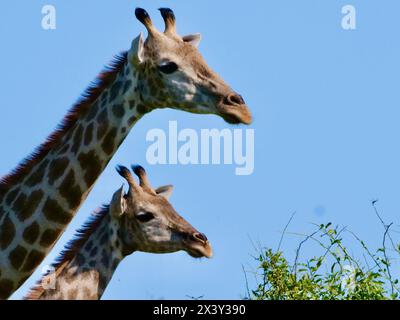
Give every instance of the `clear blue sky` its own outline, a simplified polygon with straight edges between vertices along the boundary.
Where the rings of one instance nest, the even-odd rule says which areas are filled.
[[[378,206],[386,220],[398,223],[400,207],[399,195],[400,165],[399,141],[400,97],[399,93],[400,47],[398,38],[400,2],[395,0],[375,1],[262,0],[256,1],[149,1],[49,0],[45,1],[7,0],[0,3],[1,70],[0,135],[1,156],[0,174],[5,174],[38,145],[56,125],[84,89],[114,54],[129,47],[132,39],[145,29],[134,17],[134,8],[141,5],[147,9],[158,27],[163,25],[156,8],[169,5],[176,13],[179,31],[183,34],[201,31],[203,38],[200,49],[209,64],[244,97],[254,114],[255,144],[255,173],[250,176],[235,177],[233,166],[150,166],[146,164],[145,153],[149,143],[145,141],[146,132],[153,128],[167,129],[169,120],[177,120],[180,128],[224,128],[228,126],[216,116],[201,116],[170,110],[156,111],[143,118],[134,128],[101,177],[87,201],[45,263],[51,262],[63,245],[96,207],[109,200],[112,194],[122,183],[114,168],[116,164],[139,163],[146,167],[154,184],[175,184],[175,191],[171,201],[179,212],[196,227],[206,233],[215,249],[214,259],[197,261],[184,253],[161,255],[138,253],[129,257],[120,265],[104,297],[108,299],[176,298],[185,299],[187,295],[209,298],[240,298],[246,292],[242,264],[248,268],[255,267],[251,257],[254,252],[250,239],[275,248],[280,239],[280,233],[293,210],[298,212],[289,230],[300,232],[311,231],[311,222],[320,223],[329,221],[346,225],[372,245],[380,245],[380,228],[369,201],[379,197]],[[57,28],[54,32],[41,30],[41,9],[44,4],[54,4],[57,10]],[[354,4],[357,10],[357,31],[344,31],[341,27],[341,7],[346,4]],[[298,238],[286,237],[283,247],[289,255],[293,253]],[[39,276],[40,269],[14,297],[19,299]]]

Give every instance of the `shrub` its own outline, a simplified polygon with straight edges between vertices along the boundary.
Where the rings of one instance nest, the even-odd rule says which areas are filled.
[[[324,300],[328,299],[341,300],[367,300],[398,299],[400,293],[398,285],[398,279],[393,276],[392,269],[392,261],[388,254],[388,244],[392,245],[390,251],[400,255],[400,247],[396,247],[390,233],[391,224],[387,225],[381,220],[385,229],[383,234],[381,247],[373,251],[357,236],[346,228],[333,227],[331,223],[318,225],[313,233],[304,236],[303,240],[299,243],[294,260],[290,263],[281,250],[262,249],[256,258],[258,266],[256,273],[256,288],[248,292],[248,298],[258,300]],[[322,250],[321,254],[300,262],[300,253],[302,246],[310,241],[315,241]],[[344,243],[343,236],[346,233],[350,234],[360,245],[362,252],[363,260],[357,259],[351,255]]]

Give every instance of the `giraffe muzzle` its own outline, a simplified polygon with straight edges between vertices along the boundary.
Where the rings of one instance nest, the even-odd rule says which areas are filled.
[[[197,232],[192,234],[191,234],[187,242],[187,247],[186,251],[187,251],[189,255],[195,258],[200,258],[204,257],[211,258],[212,256],[212,249],[210,244],[205,234]]]
[[[250,111],[241,95],[233,92],[223,98],[218,107],[219,112],[221,116],[227,123],[234,124],[247,124],[245,125],[251,124],[252,120],[252,116]]]

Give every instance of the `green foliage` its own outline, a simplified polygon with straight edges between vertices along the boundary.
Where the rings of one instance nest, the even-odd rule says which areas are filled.
[[[395,246],[389,232],[390,225],[385,225],[382,246],[373,252],[353,233],[344,228],[332,227],[332,223],[317,225],[317,230],[310,235],[306,235],[297,248],[293,264],[288,261],[280,250],[263,249],[256,259],[258,264],[256,275],[257,282],[256,288],[249,293],[249,298],[257,300],[367,300],[398,299],[400,292],[398,286],[398,279],[394,279],[391,272],[392,262],[388,256],[386,245],[388,237],[392,245],[391,253],[400,254],[399,245]],[[342,235],[345,232],[350,233],[361,246],[363,259],[362,263],[351,256],[344,243]],[[303,245],[309,241],[315,241],[322,250],[321,254],[303,261],[299,261],[300,253]]]

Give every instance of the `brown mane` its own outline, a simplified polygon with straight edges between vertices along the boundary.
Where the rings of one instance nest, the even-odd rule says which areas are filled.
[[[58,145],[63,136],[75,125],[80,117],[85,113],[101,94],[105,88],[112,84],[119,72],[121,71],[127,60],[127,51],[115,56],[111,62],[97,77],[85,91],[77,102],[69,111],[55,131],[49,135],[47,139],[32,153],[27,157],[10,173],[1,178],[0,179],[0,200],[8,191],[12,186],[20,181],[29,173],[30,169],[41,161],[49,152],[53,148]]]
[[[73,239],[69,241],[51,266],[55,270],[54,273],[57,277],[63,270],[66,265],[71,261],[72,261],[76,254],[84,245],[87,241],[90,236],[96,231],[103,220],[107,215],[109,211],[109,206],[104,206],[99,210],[94,212],[92,216],[84,224],[80,229],[78,229]],[[44,278],[50,275],[50,271],[49,273],[44,274],[23,298],[25,300],[38,300],[42,295],[45,291],[42,284]]]

